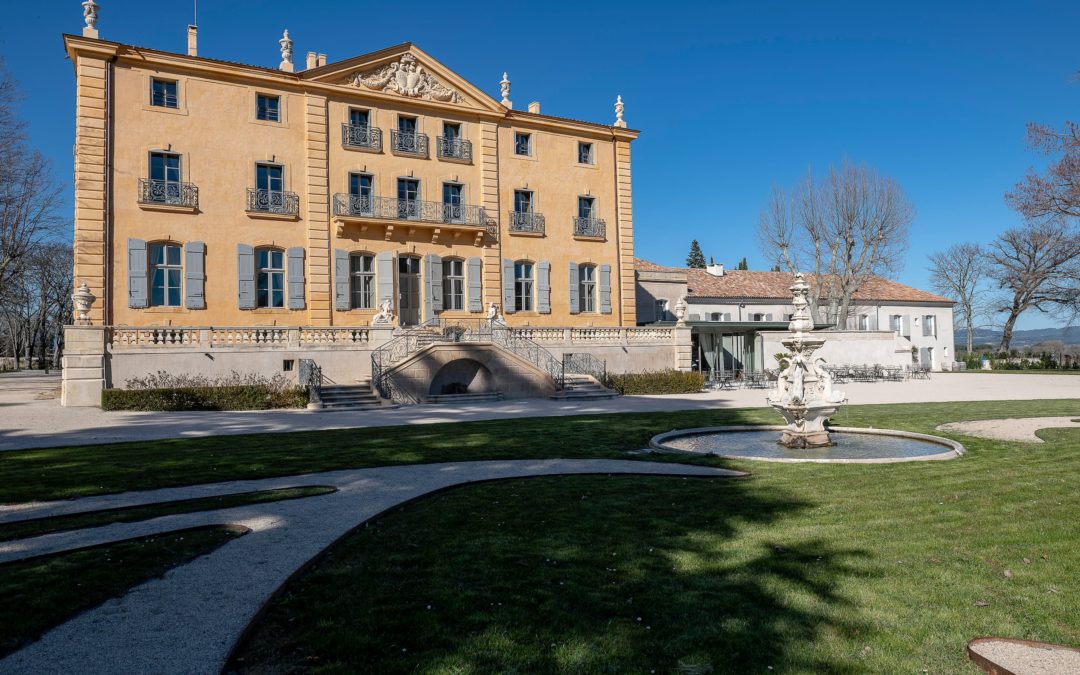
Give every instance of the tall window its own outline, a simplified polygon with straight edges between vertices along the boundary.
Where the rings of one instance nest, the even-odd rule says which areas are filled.
[[[369,126],[370,120],[370,114],[368,110],[358,109],[353,108],[349,110],[349,126],[365,128]]]
[[[150,156],[150,186],[149,199],[154,202],[171,203],[179,203],[181,199],[180,181],[181,177],[180,156],[174,153],[152,152]]]
[[[257,306],[261,308],[279,308],[284,307],[284,252],[278,249],[266,248],[258,248],[256,252],[257,296]]]
[[[533,212],[533,195],[532,191],[522,190],[515,190],[514,195],[514,208],[516,213],[527,214]]]
[[[275,164],[267,164],[261,163],[256,165],[256,187],[260,190],[277,193],[282,192],[284,187],[283,180],[283,167]]]
[[[858,316],[858,330],[862,331],[866,331],[870,330],[870,316],[863,314]]]
[[[898,334],[902,331],[902,315],[890,315],[889,322],[890,329]]]
[[[349,178],[349,212],[354,215],[371,214],[373,211],[373,178],[370,174],[354,173],[350,173]]]
[[[462,198],[463,189],[462,185],[454,183],[443,183],[443,218],[445,222],[461,222],[463,217]]]
[[[375,307],[375,286],[374,257],[367,254],[351,254],[350,259],[350,306],[354,309],[371,309]]]
[[[578,163],[585,164],[594,164],[594,146],[592,143],[580,142],[578,144]]]
[[[443,137],[446,142],[451,145],[461,138],[461,124],[457,123],[444,123],[443,128]]]
[[[152,78],[151,83],[151,105],[161,107],[174,108],[178,108],[178,83],[174,80],[165,80],[156,78]]]
[[[402,116],[398,118],[398,131],[403,135],[407,135],[415,134],[417,130],[417,119],[414,117],[408,117]]]
[[[398,217],[415,219],[420,217],[420,185],[418,180],[400,178],[397,183]]]
[[[936,317],[933,315],[925,315],[923,318],[923,336],[929,336],[936,337]]]
[[[595,199],[592,197],[578,197],[578,217],[582,219],[591,220],[594,218],[595,206]]]
[[[257,106],[256,115],[258,120],[277,122],[280,121],[280,97],[272,95],[262,94],[257,94]]]
[[[444,259],[442,263],[443,281],[443,310],[464,310],[464,290],[465,286],[464,263],[463,259]]]
[[[532,311],[533,307],[533,264],[529,262],[517,262],[515,265],[515,311]]]
[[[181,248],[178,244],[166,243],[154,243],[149,246],[151,281],[151,287],[150,306],[171,307],[181,307],[181,281],[182,277],[181,254]]]
[[[596,267],[592,265],[581,265],[579,268],[579,306],[581,312],[596,312]]]
[[[532,141],[531,134],[520,132],[515,132],[514,146],[515,150],[515,154],[525,156],[532,156]]]

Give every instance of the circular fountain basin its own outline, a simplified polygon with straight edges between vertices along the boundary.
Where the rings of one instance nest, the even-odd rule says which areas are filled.
[[[676,430],[655,436],[650,440],[650,447],[655,451],[707,455],[733,459],[747,459],[780,462],[851,463],[883,463],[952,459],[964,454],[964,445],[946,438],[903,431],[847,427],[830,427],[831,438],[835,445],[821,448],[791,449],[778,444],[779,432],[786,428],[782,426],[727,426]]]

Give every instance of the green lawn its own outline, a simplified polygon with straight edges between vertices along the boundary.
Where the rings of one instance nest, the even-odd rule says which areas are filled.
[[[273,490],[264,490],[224,496],[174,501],[137,507],[96,511],[73,515],[35,519],[0,525],[0,542],[66,530],[94,527],[115,523],[129,523],[169,515],[212,510],[320,495],[336,491],[330,487],[311,486]]]
[[[120,596],[130,588],[152,578],[160,576],[173,567],[210,552],[241,533],[235,529],[212,527],[130,540],[82,550],[0,565],[0,656],[5,655],[36,639],[46,631],[111,598]]]
[[[524,458],[626,458],[680,461],[726,466],[730,463],[718,459],[628,455],[627,451],[644,448],[652,435],[677,428],[726,424],[775,424],[781,420],[771,409],[733,409],[725,410],[520,419],[446,424],[173,440],[0,452],[0,503],[62,498],[240,479],[251,479],[341,469],[441,461]],[[900,428],[933,433],[933,426],[943,421],[1041,415],[1080,415],[1080,400],[859,406],[845,406],[833,420],[838,425]]]
[[[1080,605],[1075,580],[1080,577],[1080,490],[1080,430],[1042,431],[1043,445],[996,442],[962,437],[969,454],[954,461],[881,465],[725,464],[755,472],[749,479],[715,480],[625,476],[541,478],[471,486],[434,496],[390,512],[345,539],[274,601],[231,666],[245,672],[499,673],[722,673],[726,672],[867,673],[975,673],[962,650],[971,637],[997,634],[1080,646]],[[941,422],[1002,416],[1076,415],[1080,401],[846,407],[836,423],[928,431]],[[716,423],[715,416],[698,414],[675,421],[605,418],[610,435],[634,439],[648,427]],[[576,419],[545,421],[563,432],[563,451],[574,452]],[[525,434],[534,421],[518,420]]]

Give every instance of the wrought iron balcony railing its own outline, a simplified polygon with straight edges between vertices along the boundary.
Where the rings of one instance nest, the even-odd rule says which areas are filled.
[[[334,215],[346,217],[364,217],[389,220],[396,219],[441,224],[456,224],[474,226],[486,226],[488,222],[484,208],[476,205],[450,204],[427,201],[337,193],[334,197]]]
[[[459,160],[467,162],[472,162],[472,149],[470,141],[458,138],[447,138],[440,135],[437,139],[437,153],[439,157]]]
[[[395,130],[391,130],[391,142],[392,150],[397,153],[414,155],[424,157],[428,157],[428,135],[419,133],[402,132]]]
[[[606,238],[606,222],[602,219],[592,218],[574,217],[574,236],[602,238]]]
[[[296,193],[285,191],[251,188],[247,190],[247,212],[261,212],[288,215],[297,215],[299,211],[299,199]]]
[[[353,125],[345,123],[342,126],[342,144],[348,147],[362,148],[377,151],[382,151],[382,130],[376,127]]]
[[[509,231],[514,232],[534,233],[543,234],[545,231],[545,223],[544,216],[540,213],[509,211]]]
[[[193,184],[151,179],[139,179],[139,203],[169,205],[198,208],[198,187]]]

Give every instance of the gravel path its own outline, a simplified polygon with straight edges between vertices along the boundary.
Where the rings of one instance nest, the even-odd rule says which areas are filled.
[[[1070,428],[1080,428],[1080,418],[1074,417],[1041,417],[982,420],[956,422],[939,425],[937,430],[996,440],[1036,443],[1044,443],[1035,433],[1040,429],[1061,427]]]
[[[250,528],[250,532],[195,560],[171,570],[163,578],[148,581],[48,632],[42,639],[0,661],[0,672],[41,675],[55,673],[218,673],[237,639],[262,605],[299,568],[359,524],[396,505],[438,490],[477,481],[548,475],[636,474],[731,478],[745,473],[697,466],[625,460],[516,460],[435,464],[364,469],[85,498],[79,500],[4,507],[0,517],[7,522],[41,516],[296,485],[329,485],[339,488],[335,493],[280,502],[162,517],[153,520],[58,533],[0,544],[0,562],[195,526],[230,524]]]
[[[105,412],[95,408],[62,408],[57,400],[36,400],[38,394],[56,387],[58,379],[33,376],[0,376],[0,450],[225,435],[371,427],[567,415],[766,407],[766,391],[750,389],[674,396],[631,396],[599,401],[557,401],[537,399],[468,404],[404,406],[395,410],[319,412],[297,411],[221,412]],[[863,404],[1080,398],[1080,376],[964,373],[934,373],[931,380],[914,380],[906,382],[850,383],[842,386],[852,403]]]

